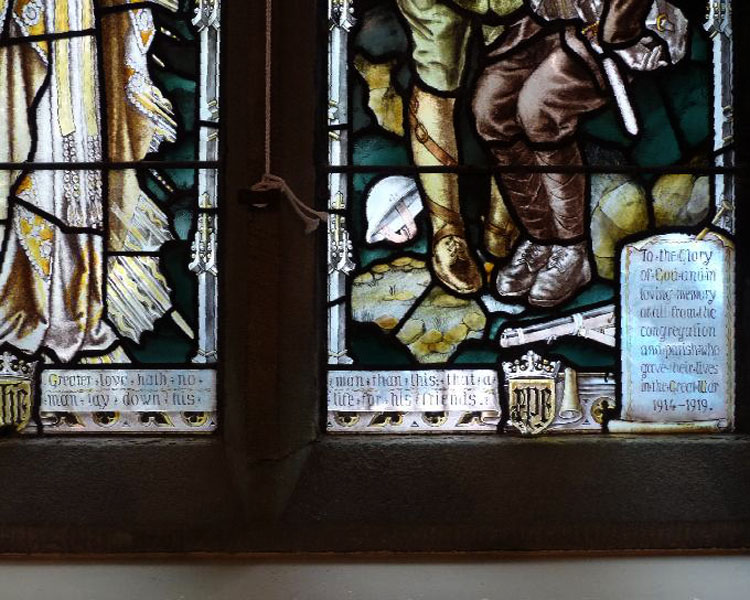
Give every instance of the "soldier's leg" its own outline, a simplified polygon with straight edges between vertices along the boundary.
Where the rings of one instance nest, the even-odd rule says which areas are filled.
[[[554,237],[550,206],[539,174],[524,170],[524,167],[535,165],[536,158],[532,150],[522,138],[523,131],[517,118],[519,95],[524,83],[547,54],[552,44],[551,40],[541,39],[534,44],[488,64],[480,77],[474,98],[473,106],[478,131],[500,165],[520,167],[518,171],[504,173],[498,178],[506,197],[512,205],[517,218],[523,226],[525,237],[508,263],[497,272],[496,285],[498,292],[504,296],[516,297],[525,295],[532,285],[537,272],[546,264],[549,248],[543,244]]]
[[[524,84],[547,55],[554,42],[550,39],[541,39],[535,43],[487,65],[479,78],[473,101],[473,107],[478,133],[487,144],[499,165],[520,167],[520,171],[503,173],[499,178],[503,190],[528,236],[540,241],[551,239],[554,233],[551,227],[551,212],[540,179],[536,174],[523,170],[523,167],[536,165],[536,157],[523,138],[523,129],[518,119],[519,96]]]
[[[455,167],[458,163],[458,148],[454,122],[455,96],[461,84],[471,23],[469,19],[438,0],[397,0],[397,4],[410,26],[413,48],[413,56],[418,78],[413,88],[409,106],[410,137],[414,164],[418,166]],[[482,281],[479,269],[469,250],[460,211],[458,175],[450,173],[422,173],[420,177],[424,202],[429,214],[433,230],[432,261],[435,274],[447,287],[458,293],[472,293],[481,289]]]
[[[542,167],[583,167],[583,159],[575,136],[581,116],[604,105],[607,100],[606,92],[598,86],[592,73],[562,47],[558,47],[538,66],[526,81],[519,95],[518,110],[518,119],[527,137],[532,144],[535,164]],[[587,182],[584,173],[544,173],[543,181],[552,215],[553,237],[559,241],[578,241],[585,236],[585,199]]]
[[[482,287],[482,279],[479,269],[468,247],[464,225],[460,211],[458,175],[451,173],[421,173],[419,177],[422,185],[424,203],[429,213],[433,231],[432,248],[432,263],[435,274],[448,288],[460,294],[474,293]],[[413,160],[415,165],[424,166],[454,167],[458,165],[456,136],[453,124],[454,99],[437,96],[415,86],[410,104],[410,130]]]
[[[577,142],[574,137],[581,116],[604,105],[607,97],[587,68],[567,53],[562,47],[558,47],[539,66],[525,83],[519,95],[518,118],[534,150],[535,163],[539,166],[553,169],[557,167],[583,167],[583,159]],[[587,176],[582,172],[557,173],[545,172],[540,175],[551,213],[551,225],[554,241],[547,263],[539,272],[529,293],[529,303],[547,307],[563,303],[591,279],[591,270],[586,241],[587,236],[586,205]]]

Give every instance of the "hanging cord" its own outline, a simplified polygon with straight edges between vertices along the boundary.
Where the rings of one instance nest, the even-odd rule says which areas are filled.
[[[309,234],[317,229],[320,223],[328,220],[328,214],[324,212],[315,210],[299,199],[283,178],[271,173],[271,155],[272,93],[272,28],[273,24],[272,11],[273,0],[266,0],[265,13],[265,104],[264,174],[259,182],[251,186],[251,190],[259,192],[278,191],[287,198],[295,212],[305,224],[305,232]]]

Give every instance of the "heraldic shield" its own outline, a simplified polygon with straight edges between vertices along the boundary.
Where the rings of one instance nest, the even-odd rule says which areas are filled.
[[[503,368],[506,377],[509,408],[509,424],[523,435],[537,435],[546,430],[555,420],[557,413],[556,380],[561,364],[555,360],[551,362],[529,351],[525,356],[512,362],[503,362]]]
[[[13,427],[19,431],[23,430],[29,423],[32,415],[32,380],[36,363],[26,361],[7,352],[0,353],[0,427]]]

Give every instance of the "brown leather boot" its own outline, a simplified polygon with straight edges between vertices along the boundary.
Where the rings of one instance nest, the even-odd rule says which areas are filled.
[[[483,281],[477,264],[469,249],[460,215],[427,200],[426,205],[431,214],[443,224],[438,230],[434,232],[432,246],[432,263],[435,274],[443,284],[456,293],[461,295],[474,293],[481,289]]]
[[[482,278],[476,263],[470,251],[464,235],[453,235],[451,226],[447,226],[437,233],[433,241],[433,250],[432,261],[434,272],[441,282],[454,292],[461,295],[474,293],[480,290],[482,286]]]
[[[527,240],[520,244],[510,262],[507,266],[497,272],[496,286],[500,296],[513,297],[519,297],[525,295],[532,287],[538,273],[546,264],[552,249],[548,246],[542,246]]]
[[[551,307],[559,305],[571,297],[577,291],[591,280],[591,270],[585,242],[569,246],[563,246],[555,245],[551,247],[548,258],[544,266],[538,273],[529,293],[528,302],[533,305],[543,307]]]

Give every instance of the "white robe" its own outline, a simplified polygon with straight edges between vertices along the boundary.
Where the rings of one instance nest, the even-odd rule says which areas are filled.
[[[146,257],[112,257],[110,261],[128,264],[110,276],[105,259],[105,244],[109,250],[153,250],[170,237],[163,212],[139,190],[135,177],[106,177],[101,170],[49,170],[29,168],[0,177],[0,219],[5,219],[3,246],[0,250],[0,342],[32,356],[41,352],[65,362],[84,357],[108,353],[123,334],[137,340],[169,307],[168,286],[158,272],[157,259]],[[84,36],[0,47],[0,93],[0,108],[8,115],[0,129],[0,160],[63,163],[102,161],[104,146],[109,149],[110,160],[141,160],[148,150],[175,135],[169,124],[169,103],[154,106],[153,98],[161,98],[147,77],[146,53],[154,34],[150,11],[140,10],[106,17],[119,22],[123,36],[104,38],[105,48],[97,48],[96,36]],[[85,30],[95,27],[93,0],[14,0],[8,27],[12,37]],[[103,52],[109,66],[116,60],[127,84],[117,90],[105,90],[99,78],[99,52]],[[107,125],[129,128],[134,139],[147,140],[147,148],[123,148],[102,138]],[[135,214],[144,210],[155,216],[156,225],[147,236],[131,226]],[[113,297],[144,297],[143,289],[150,290],[150,297],[130,305],[106,301],[108,288],[113,289]],[[102,114],[103,100],[119,104]],[[1,19],[5,19],[7,0],[0,0]],[[134,90],[146,95],[146,107],[137,105],[140,97]],[[104,187],[110,178],[118,182],[109,186],[107,195]],[[132,116],[124,126],[121,122],[127,113]]]

